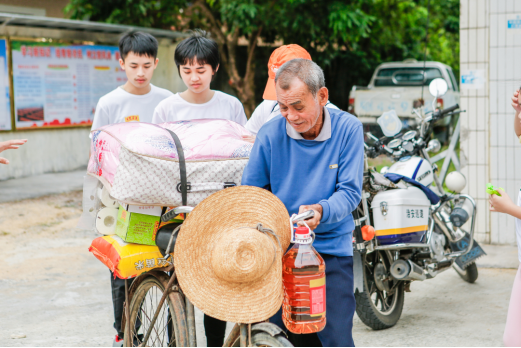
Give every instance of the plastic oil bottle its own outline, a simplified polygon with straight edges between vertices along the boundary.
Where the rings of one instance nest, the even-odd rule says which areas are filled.
[[[283,257],[283,272],[284,298],[282,315],[284,324],[292,333],[301,334],[307,334],[321,331],[326,326],[326,300],[325,277],[325,262],[316,250],[312,246],[313,239],[310,231],[308,227],[297,227],[295,230],[294,244]]]

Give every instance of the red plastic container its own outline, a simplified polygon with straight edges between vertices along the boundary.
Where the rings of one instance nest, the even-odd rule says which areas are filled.
[[[284,324],[292,333],[301,334],[307,334],[321,331],[326,326],[326,300],[325,277],[325,262],[317,251],[313,248],[312,243],[313,240],[307,227],[297,227],[295,230],[295,242],[291,249],[283,256],[283,272],[284,298],[282,315]]]

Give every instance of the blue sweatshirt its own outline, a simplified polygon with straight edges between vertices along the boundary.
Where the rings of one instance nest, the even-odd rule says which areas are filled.
[[[265,124],[258,133],[247,165],[244,171],[241,184],[268,189],[284,203],[290,215],[298,212],[301,205],[319,204],[324,208],[319,226],[315,230],[316,238],[313,245],[318,252],[338,256],[352,256],[352,232],[354,228],[352,213],[359,204],[361,197],[364,157],[362,124],[357,118],[341,110],[327,109],[329,116],[325,113],[324,124],[320,134],[315,140],[295,139],[287,134],[295,134],[301,138],[281,115],[277,116]]]

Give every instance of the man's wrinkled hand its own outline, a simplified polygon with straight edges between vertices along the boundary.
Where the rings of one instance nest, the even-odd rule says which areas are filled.
[[[319,204],[314,204],[312,205],[303,205],[299,207],[299,214],[303,213],[309,210],[313,210],[314,212],[314,217],[310,219],[305,221],[308,226],[312,230],[316,229],[320,223],[320,222],[322,215],[323,209],[322,211],[322,206]],[[301,221],[297,223],[300,226],[305,226],[303,222]]]

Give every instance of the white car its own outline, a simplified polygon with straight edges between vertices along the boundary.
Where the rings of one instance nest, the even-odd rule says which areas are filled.
[[[443,63],[430,61],[425,62],[419,62],[413,59],[409,59],[402,62],[395,62],[383,63],[377,67],[367,87],[354,86],[350,92],[348,112],[357,115],[362,122],[367,125],[376,125],[376,118],[386,111],[394,110],[406,125],[413,126],[416,121],[411,109],[423,106],[423,112],[431,111],[433,98],[430,94],[428,88],[430,82],[436,78],[442,78],[448,83],[448,92],[437,100],[437,107],[446,108],[459,103],[459,92],[458,83],[451,68]],[[423,103],[422,100],[422,85],[423,87]]]

